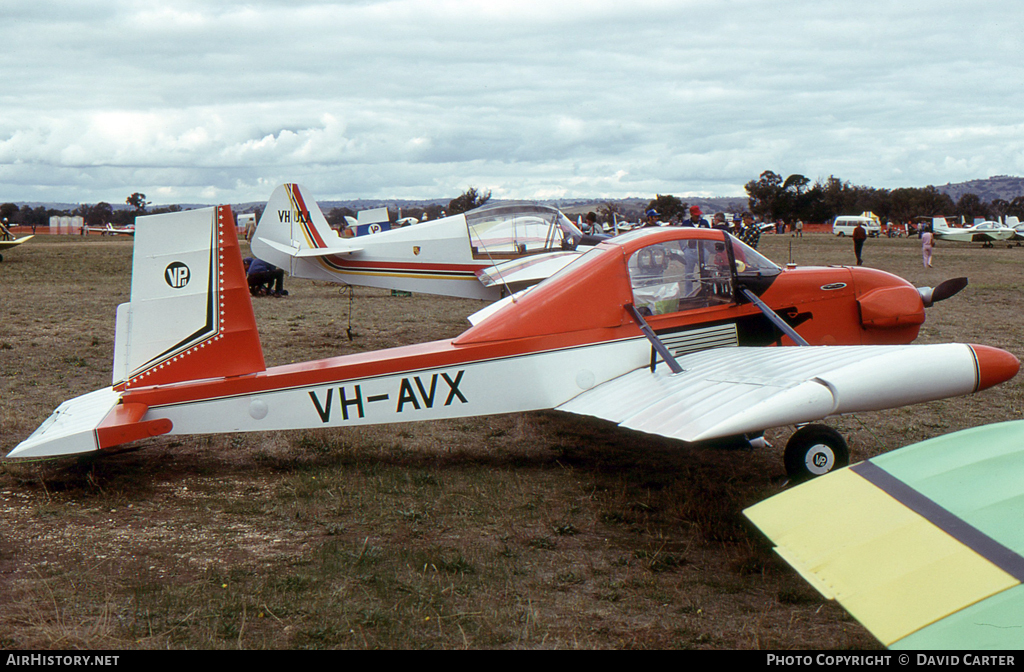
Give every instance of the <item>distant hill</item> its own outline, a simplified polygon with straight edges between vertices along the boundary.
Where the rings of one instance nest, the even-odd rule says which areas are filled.
[[[1019,177],[1000,175],[982,180],[973,180],[956,184],[936,185],[936,189],[940,192],[948,195],[955,201],[968,192],[978,196],[982,201],[989,202],[1000,198],[1009,202],[1018,197],[1024,196],[1024,177]]]
[[[1024,197],[1024,177],[1000,175],[989,178],[934,186],[937,190],[957,200],[966,193],[976,194],[982,201],[989,202],[1000,198],[1009,202],[1018,197]],[[592,210],[596,211],[605,204],[613,202],[626,217],[634,217],[643,212],[654,195],[648,198],[607,199],[591,198],[543,200],[539,202],[557,207],[572,217]],[[431,199],[364,199],[319,201],[319,205],[326,214],[335,207],[345,207],[358,211],[382,207],[409,209],[438,205],[446,207],[451,199],[447,198]],[[748,199],[743,197],[705,198],[701,197],[680,197],[687,205],[699,205],[707,216],[716,212],[738,213],[748,209]],[[22,202],[15,203],[20,207],[26,205],[35,208],[41,205],[49,209],[72,211],[78,208],[79,204],[49,202]],[[263,201],[232,204],[233,211],[240,214],[262,209],[267,204]],[[202,204],[179,204],[183,210],[209,206]],[[112,203],[113,210],[122,210],[130,207],[123,203]]]

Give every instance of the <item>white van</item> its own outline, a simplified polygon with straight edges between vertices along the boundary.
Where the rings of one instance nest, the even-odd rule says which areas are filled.
[[[852,235],[854,230],[858,224],[863,225],[869,237],[879,236],[881,233],[881,226],[877,219],[866,216],[838,216],[834,219],[832,233],[839,236]]]

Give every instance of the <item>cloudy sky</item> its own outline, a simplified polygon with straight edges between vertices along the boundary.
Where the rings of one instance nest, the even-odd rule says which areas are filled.
[[[585,0],[278,0],[0,0],[5,35],[0,51],[0,201],[121,202],[137,190],[155,203],[264,201],[279,182],[300,182],[321,200],[359,198],[451,198],[473,185],[502,198],[650,197],[655,194],[736,196],[764,170],[879,187],[922,186],[1024,172],[1024,4],[1017,0]]]

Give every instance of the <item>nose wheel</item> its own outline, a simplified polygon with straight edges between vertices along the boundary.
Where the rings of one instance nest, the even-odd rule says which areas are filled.
[[[785,449],[784,460],[787,473],[793,480],[805,480],[828,473],[849,464],[849,452],[846,442],[838,432],[828,426],[817,424],[811,424],[800,428],[792,435]]]

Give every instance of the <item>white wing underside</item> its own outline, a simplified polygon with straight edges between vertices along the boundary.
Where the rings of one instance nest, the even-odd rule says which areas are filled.
[[[553,275],[579,257],[581,253],[573,251],[558,251],[538,254],[498,263],[479,272],[478,277],[483,286],[489,287],[503,285],[521,287],[528,284],[534,284]]]
[[[974,392],[977,385],[977,367],[973,351],[963,343],[938,345],[892,346],[730,347],[693,353],[677,359],[684,371],[674,376],[663,363],[652,373],[649,368],[639,369],[599,385],[558,406],[558,410],[602,418],[634,430],[694,442],[759,431],[768,428],[819,420],[831,415],[892,408]]]

